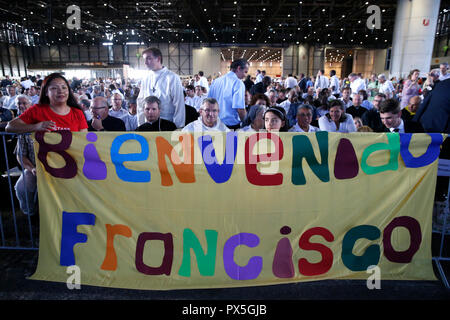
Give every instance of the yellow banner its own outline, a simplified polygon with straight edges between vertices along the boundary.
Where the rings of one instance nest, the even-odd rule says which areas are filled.
[[[357,133],[345,134],[321,132],[304,134],[290,133],[208,133],[188,134],[180,132],[136,133],[103,132],[76,133],[62,132],[35,134],[40,214],[40,248],[38,266],[32,279],[65,282],[69,279],[68,266],[79,267],[81,284],[123,288],[169,290],[167,289],[255,286],[327,279],[367,279],[373,267],[378,266],[381,280],[436,280],[432,269],[431,246],[432,211],[437,171],[437,161],[444,136],[440,134]]]

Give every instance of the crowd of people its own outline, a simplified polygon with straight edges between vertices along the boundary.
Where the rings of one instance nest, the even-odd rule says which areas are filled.
[[[149,70],[148,75],[137,82],[112,79],[66,79],[61,73],[52,73],[43,79],[38,75],[14,81],[7,76],[0,82],[0,128],[8,132],[19,133],[62,130],[81,131],[202,131],[285,132],[313,132],[322,131],[348,133],[357,132],[396,132],[403,133],[426,132],[449,132],[448,119],[450,104],[450,74],[446,63],[441,64],[439,69],[430,70],[425,78],[420,77],[421,70],[412,69],[407,78],[398,80],[382,74],[372,74],[367,80],[362,74],[352,73],[341,80],[333,69],[328,75],[321,69],[315,76],[295,75],[279,78],[267,76],[264,70],[257,70],[255,75],[248,74],[249,64],[245,59],[238,59],[231,63],[229,72],[214,79],[206,78],[201,70],[194,76],[183,80],[176,74],[165,67],[161,52],[156,48],[148,48],[143,53],[144,62]],[[14,153],[23,171],[16,185],[16,193],[24,213],[31,214],[35,211],[36,173],[33,145],[29,135],[19,136]]]

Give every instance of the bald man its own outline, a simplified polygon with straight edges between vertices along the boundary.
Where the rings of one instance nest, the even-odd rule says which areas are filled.
[[[402,118],[404,120],[412,120],[412,119],[417,111],[422,101],[420,96],[414,96],[410,98],[409,103],[402,111],[401,119]]]

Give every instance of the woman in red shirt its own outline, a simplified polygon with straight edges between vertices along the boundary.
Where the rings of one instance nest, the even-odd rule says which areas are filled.
[[[44,79],[39,102],[28,109],[18,117],[9,122],[6,128],[7,132],[21,133],[39,131],[54,131],[65,130],[86,132],[88,127],[84,114],[70,88],[68,81],[60,73],[52,73]]]

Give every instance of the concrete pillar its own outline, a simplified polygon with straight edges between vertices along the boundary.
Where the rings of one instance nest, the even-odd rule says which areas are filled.
[[[308,74],[309,62],[309,49],[307,44],[303,44],[298,46],[298,53],[297,74],[303,73],[306,75]]]
[[[436,28],[440,5],[440,0],[397,0],[397,8],[392,45],[392,60],[390,77],[406,77],[412,69],[419,69],[422,76],[429,71],[433,48]]]
[[[316,76],[319,70],[324,69],[325,57],[325,51],[324,47],[320,46],[315,46],[314,49],[313,58],[312,75],[315,76]]]

